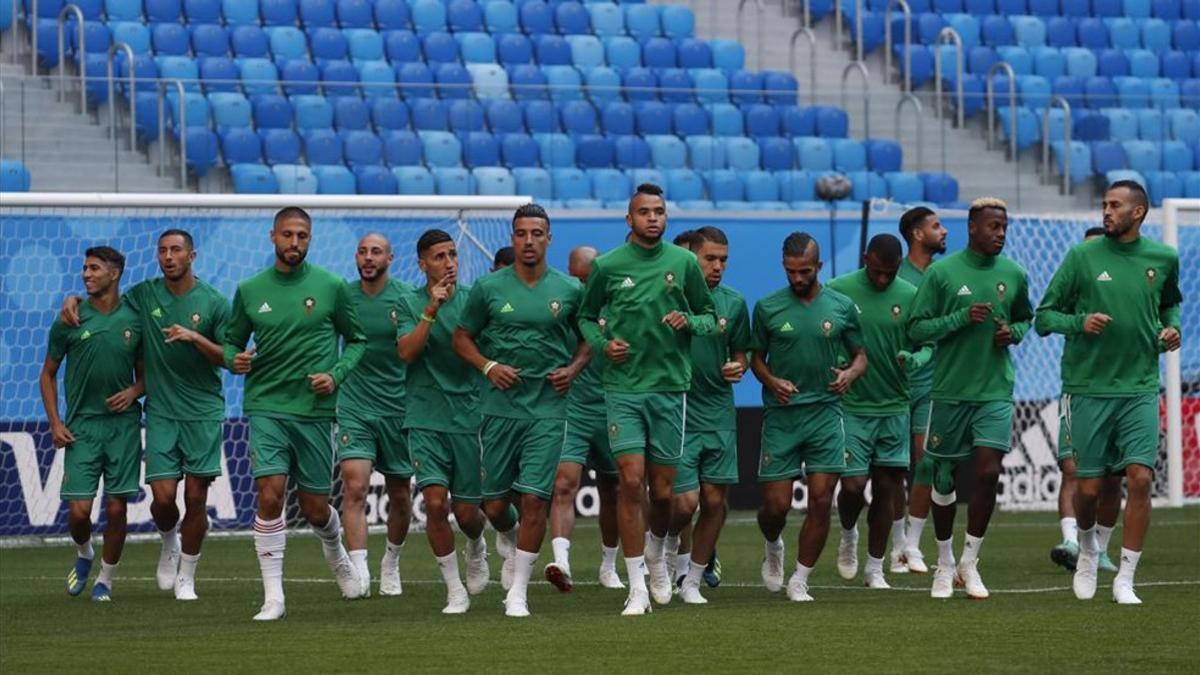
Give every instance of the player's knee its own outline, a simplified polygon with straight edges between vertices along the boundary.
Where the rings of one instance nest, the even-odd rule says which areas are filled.
[[[859,500],[864,499],[866,479],[850,478],[842,480],[841,487],[841,494],[846,498]]]
[[[365,499],[368,487],[369,480],[363,480],[358,477],[352,478],[347,478],[343,483],[343,499],[346,504],[353,506],[361,505]]]
[[[789,501],[777,497],[767,496],[764,500],[759,512],[760,517],[772,520],[780,519],[785,517],[790,509],[791,505]]]
[[[618,493],[621,498],[629,501],[640,502],[646,489],[642,476],[631,473],[622,472],[618,489]]]
[[[123,528],[126,524],[127,509],[125,500],[121,499],[109,498],[106,504],[106,516],[108,521],[108,525]]]
[[[68,520],[70,524],[90,523],[90,515],[92,506],[90,501],[70,501],[68,509]]]
[[[493,523],[506,518],[509,504],[504,501],[497,500],[495,501],[487,501],[483,503],[482,508],[485,515]]]
[[[980,487],[993,488],[998,484],[1000,473],[1000,466],[999,462],[988,462],[978,466],[976,476],[977,482]]]
[[[701,494],[699,505],[700,510],[704,514],[721,514],[725,509],[726,503],[724,494],[717,492],[706,492]]]
[[[808,502],[808,508],[809,514],[819,519],[823,518],[827,518],[831,511],[833,497],[831,493],[827,493],[821,494],[811,493]]]
[[[1152,474],[1147,468],[1139,465],[1131,465],[1126,473],[1126,487],[1129,499],[1145,499],[1149,498],[1152,486]],[[1101,485],[1097,484],[1097,494]]]
[[[427,518],[440,521],[448,520],[449,514],[449,503],[445,494],[434,494],[426,493],[423,500],[424,508]]]
[[[578,487],[577,483],[571,476],[560,474],[556,477],[554,488],[554,500],[570,501],[574,499]]]
[[[329,517],[329,506],[327,502],[320,500],[300,500],[299,505],[302,516],[310,523],[325,522]]]

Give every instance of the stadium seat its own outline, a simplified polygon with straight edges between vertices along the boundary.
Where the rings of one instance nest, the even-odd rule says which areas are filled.
[[[650,147],[642,137],[634,135],[618,136],[614,141],[615,161],[617,167],[624,170],[635,169],[649,169],[651,161]]]
[[[333,0],[300,0],[298,9],[301,22],[306,29],[311,33],[314,28],[321,27],[332,28],[336,26],[336,6]]]
[[[500,150],[495,138],[490,133],[480,131],[467,133],[462,136],[464,165],[471,168],[490,166],[496,166],[500,164]]]
[[[542,69],[546,76],[551,99],[555,101],[564,101],[582,99],[581,78],[579,71],[570,66],[563,65],[561,66],[546,66]]]
[[[1160,171],[1162,164],[1162,153],[1159,144],[1148,141],[1133,140],[1122,142],[1128,162],[1128,168],[1143,174],[1153,171]]]
[[[823,106],[816,108],[816,125],[817,135],[828,138],[844,138],[848,136],[849,123],[848,114],[842,108]]]
[[[1177,174],[1169,172],[1146,172],[1144,175],[1147,183],[1146,187],[1153,207],[1161,206],[1163,200],[1183,197],[1183,183]]]
[[[466,70],[469,76],[473,92],[476,98],[482,101],[505,99],[509,98],[509,81],[507,71],[499,65],[492,63],[476,63],[466,65]]]
[[[447,14],[445,5],[439,0],[411,0],[410,7],[412,21],[417,34],[427,34],[447,30]]]
[[[845,173],[865,171],[867,164],[866,147],[859,141],[852,139],[838,138],[830,141],[833,157],[833,168],[840,172]]]
[[[447,5],[446,11],[447,21],[450,30],[457,33],[468,32],[481,32],[484,28],[484,17],[483,12],[479,4],[473,0],[451,0]]]
[[[586,74],[586,86],[587,96],[595,105],[600,106],[610,102],[621,100],[621,79],[619,74],[610,67],[596,67]]]
[[[983,44],[993,47],[1006,46],[1015,44],[1014,30],[1012,25],[1005,17],[992,15],[984,18],[981,25],[981,34]]]
[[[422,142],[422,148],[426,165],[430,167],[450,167],[459,166],[462,161],[462,144],[454,135],[446,131],[421,131],[418,135]]]
[[[1059,49],[1052,47],[1040,47],[1033,50],[1034,74],[1050,80],[1066,74],[1065,57]]]
[[[261,138],[264,158],[269,165],[294,164],[299,162],[301,151],[300,139],[296,132],[286,128],[260,128],[258,133]]]
[[[1046,25],[1040,18],[1029,16],[1011,16],[1010,19],[1016,44],[1028,48],[1046,45]]]
[[[252,117],[252,107],[249,101],[240,93],[226,92],[217,92],[208,95],[212,116],[212,121],[219,128],[226,127],[251,127]]]
[[[536,61],[543,66],[563,66],[570,65],[572,56],[569,43],[559,35],[541,35],[536,37],[534,42],[535,46]]]
[[[665,104],[655,101],[635,105],[635,111],[637,130],[640,135],[644,136],[668,134],[673,133],[671,108]]]
[[[397,67],[403,63],[423,61],[420,39],[410,30],[389,30],[383,34],[386,58]]]
[[[658,69],[669,68],[674,68],[678,66],[677,53],[674,43],[670,39],[659,37],[653,37],[647,39],[642,45],[642,62],[646,67]]]
[[[372,29],[360,28],[350,28],[343,30],[348,42],[350,58],[357,63],[384,60],[386,51],[382,35]]]
[[[693,37],[695,32],[695,17],[691,8],[680,5],[663,5],[660,9],[660,23],[663,34],[672,39],[679,40]]]
[[[910,204],[922,201],[924,197],[924,185],[917,174],[902,172],[890,172],[884,175],[887,186],[887,194],[892,200],[902,204]]]
[[[726,39],[715,39],[709,41],[713,59],[713,66],[726,71],[745,69],[745,49],[738,41]]]
[[[704,182],[697,173],[689,169],[672,169],[665,172],[666,182],[665,193],[669,200],[676,201],[702,200],[704,193]]]
[[[593,197],[605,202],[613,202],[628,199],[633,189],[629,177],[619,169],[600,168],[587,171],[591,184]]]
[[[500,134],[524,132],[523,113],[519,104],[510,100],[497,100],[486,103],[486,114],[488,126],[494,133]]]
[[[291,164],[279,164],[271,167],[276,178],[280,194],[316,194],[318,190],[318,182],[316,177],[308,166]]]
[[[1138,137],[1144,140],[1160,141],[1167,138],[1167,129],[1164,124],[1163,116],[1161,110],[1149,109],[1141,109],[1135,111],[1138,122]]]
[[[677,135],[684,137],[695,135],[705,135],[709,133],[709,117],[705,109],[695,103],[682,103],[673,106],[671,114],[673,132]],[[660,131],[656,131],[652,133],[667,133]]]
[[[473,82],[471,73],[463,66],[457,63],[443,63],[438,66],[434,72],[438,93],[442,99],[463,99],[472,97]]]
[[[532,136],[539,146],[541,165],[546,168],[563,168],[576,166],[576,158],[575,145],[572,139],[565,134],[557,133],[536,133]]]
[[[1074,47],[1063,50],[1066,74],[1075,77],[1093,77],[1097,75],[1097,60],[1094,52],[1088,49]]]
[[[516,194],[516,185],[515,180],[508,169],[497,167],[481,167],[472,170],[472,181],[475,187],[476,194],[494,196],[511,196]]]
[[[1111,18],[1107,22],[1109,33],[1109,41],[1111,47],[1124,50],[1136,49],[1140,47],[1141,38],[1139,29],[1132,19],[1126,17]]]
[[[345,162],[352,167],[383,164],[384,156],[384,147],[380,138],[370,131],[362,130],[351,130],[342,135]]]
[[[551,171],[554,188],[555,199],[562,201],[577,199],[591,199],[591,183],[584,171],[572,167],[570,168],[557,168]]]
[[[706,185],[709,199],[715,202],[720,206],[720,202],[744,202],[744,186],[737,171],[727,169],[723,170],[719,169],[702,173],[701,175]]]
[[[431,68],[435,68],[437,64],[450,63],[458,63],[460,56],[458,41],[450,33],[439,31],[422,35],[420,39],[424,56]]]
[[[1092,163],[1090,149],[1086,143],[1079,141],[1072,141],[1070,147],[1070,182],[1078,183],[1092,176],[1091,167]],[[1056,164],[1057,172],[1061,176],[1064,170],[1064,162],[1067,154],[1066,147],[1062,141],[1054,141],[1049,144]]]
[[[390,167],[403,166],[420,166],[423,162],[423,143],[416,133],[405,129],[383,131],[381,137],[383,144],[383,155],[385,163]]]
[[[1200,115],[1197,111],[1180,109],[1166,112],[1169,124],[1171,138],[1191,144],[1200,143]]]
[[[262,164],[262,145],[260,137],[248,126],[231,128],[220,131],[218,135],[220,142],[223,160],[228,167],[236,164]]]
[[[1085,80],[1085,100],[1089,108],[1097,109],[1110,107],[1117,104],[1117,90],[1111,79],[1097,76]]]
[[[712,55],[710,46],[704,41],[692,38],[687,38],[680,41],[677,47],[677,60],[680,67],[687,69],[712,67]]]
[[[202,179],[216,163],[218,158],[218,139],[215,133],[208,128],[190,127],[185,131],[187,148],[186,165],[191,174]]]
[[[227,56],[230,51],[229,34],[223,26],[208,24],[201,24],[193,27],[191,33],[192,50],[198,58]],[[104,30],[106,46],[109,39],[107,29]]]
[[[779,105],[792,105],[798,103],[798,84],[796,78],[789,73],[774,71],[763,71],[763,90],[767,102]]]
[[[397,182],[397,192],[402,195],[427,195],[436,194],[437,190],[433,175],[427,168],[419,166],[398,166],[390,169]]]
[[[758,170],[761,166],[759,145],[752,139],[745,137],[725,137],[726,155],[729,168],[740,171]]]
[[[268,39],[272,56],[277,61],[284,59],[291,59],[308,60],[307,40],[304,33],[292,25],[276,25],[265,29]]]
[[[187,91],[200,92],[199,72],[196,61],[189,57],[183,56],[162,56],[157,58],[159,74],[160,77],[166,80],[177,80],[181,82]]]
[[[883,176],[869,171],[856,171],[847,175],[851,182],[852,199],[856,201],[866,201],[877,198],[882,199],[888,197],[888,185]]]
[[[696,69],[691,72],[696,100],[702,104],[721,103],[729,101],[729,84],[724,74],[716,69]]]
[[[632,104],[617,101],[604,104],[601,113],[601,126],[603,133],[610,136],[614,135],[619,136],[633,134],[635,129],[635,116]]]
[[[509,65],[530,64],[533,59],[533,46],[527,37],[518,33],[510,33],[499,36],[496,44],[498,60],[502,65]]]
[[[626,98],[631,101],[657,101],[658,97],[657,88],[657,79],[653,72],[647,68],[635,67],[627,70],[623,75],[623,92]]]
[[[685,140],[688,150],[689,164],[692,169],[699,171],[707,171],[715,169],[722,169],[726,167],[726,146],[723,140],[707,135],[687,136]]]
[[[828,171],[833,169],[833,150],[826,139],[814,137],[798,137],[793,139],[793,143],[796,149],[798,166],[805,171]]]
[[[177,23],[154,24],[151,34],[152,47],[157,56],[171,55],[181,56],[189,54],[190,38],[187,28]],[[90,44],[88,51],[95,53],[100,50]],[[85,21],[85,30],[89,23]],[[107,43],[103,46],[107,50]]]
[[[1077,31],[1075,22],[1068,18],[1056,16],[1046,19],[1046,44],[1051,47],[1060,48],[1076,47],[1076,37]]]
[[[949,174],[936,173],[920,173],[924,186],[925,200],[939,204],[952,204],[958,201],[959,193],[958,182]]]
[[[449,129],[448,107],[446,102],[437,99],[423,98],[409,101],[411,120],[414,129],[420,131],[445,131]]]
[[[336,4],[338,23],[343,29],[374,29],[373,12],[373,0],[337,0]]]
[[[724,103],[707,106],[711,124],[711,133],[716,136],[743,136],[744,123],[741,111],[735,105]]]
[[[1181,141],[1167,141],[1162,144],[1162,170],[1169,172],[1183,172],[1190,171],[1194,164],[1194,157],[1192,151],[1187,144]]]
[[[571,63],[582,72],[586,73],[594,68],[606,65],[604,44],[593,35],[570,35],[565,38],[571,51]]]
[[[539,163],[539,146],[531,137],[523,133],[510,133],[504,135],[501,142],[501,156],[502,164],[508,167],[536,167]]]
[[[762,168],[771,171],[787,170],[793,168],[795,158],[792,144],[788,139],[777,136],[763,136],[756,139],[759,145]]]
[[[637,4],[623,4],[626,28],[630,35],[636,39],[643,40],[660,35],[660,21],[657,7]]]
[[[297,19],[297,9],[296,0],[258,0],[259,8],[259,14],[265,26],[295,26]]]
[[[525,126],[531,134],[542,133],[551,133],[560,131],[557,109],[553,103],[546,101],[528,101],[524,105]]]
[[[509,34],[518,34],[520,29],[518,23],[518,12],[514,3],[503,1],[493,1],[484,3],[485,24],[487,31],[495,36]]]
[[[780,192],[778,179],[775,174],[769,171],[758,170],[748,172],[743,175],[744,189],[744,198],[751,203],[770,202],[778,202]]]
[[[318,27],[309,32],[310,47],[313,59],[319,63],[323,61],[346,59],[349,53],[348,41],[344,33],[336,28],[328,27]]]
[[[344,163],[344,147],[341,137],[331,129],[310,129],[302,133],[305,155],[309,164],[331,165]]]
[[[547,95],[546,87],[548,83],[545,75],[539,66],[529,65],[519,65],[511,69],[511,87],[513,98],[524,101],[546,99]]]
[[[763,104],[753,104],[743,107],[746,134],[752,137],[777,136],[781,132],[780,116],[778,109],[772,106]]]
[[[496,63],[496,45],[490,34],[479,32],[472,33],[461,33],[455,34],[458,40],[463,61],[468,64],[477,63]]]
[[[230,166],[229,170],[234,192],[240,194],[274,194],[279,192],[279,186],[277,178],[270,168],[256,163],[238,163]]]
[[[687,148],[683,141],[672,135],[646,135],[645,139],[650,148],[653,166],[659,169],[666,170],[682,168],[686,165],[687,155]]]
[[[528,195],[536,201],[541,202],[546,202],[554,199],[552,178],[546,170],[540,168],[530,167],[513,169],[512,173],[516,183],[516,191],[520,194]]]
[[[322,89],[327,97],[359,97],[360,73],[349,61],[328,61],[320,66],[320,76],[322,83]]]
[[[183,6],[184,14],[188,23],[193,25],[198,24],[216,24],[221,22],[221,0],[184,0]],[[98,9],[96,14],[88,18],[99,18]],[[88,3],[77,3],[83,5]]]
[[[640,67],[642,63],[641,58],[641,48],[632,38],[624,36],[616,36],[605,39],[605,55],[606,61],[610,66],[619,70]]]
[[[356,193],[356,181],[353,173],[343,165],[312,165],[311,170],[317,179],[318,187],[318,194],[332,194],[351,195]]]

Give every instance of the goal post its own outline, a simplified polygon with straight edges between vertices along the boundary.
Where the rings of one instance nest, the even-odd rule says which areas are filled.
[[[1167,352],[1165,361],[1166,435],[1168,466],[1168,501],[1173,506],[1183,506],[1185,499],[1184,447],[1183,430],[1183,398],[1184,384],[1181,351]],[[1180,251],[1181,269],[1185,263],[1185,249],[1181,247],[1180,231],[1182,227],[1190,227],[1200,232],[1200,199],[1166,199],[1163,204],[1163,242]],[[1184,339],[1194,341],[1200,337],[1194,333],[1190,334],[1185,333]],[[1200,242],[1192,241],[1190,246],[1195,247]],[[1187,252],[1194,254],[1194,250],[1190,247]]]

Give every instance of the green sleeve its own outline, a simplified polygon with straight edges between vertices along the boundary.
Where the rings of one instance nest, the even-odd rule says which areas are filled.
[[[66,355],[68,348],[68,337],[69,333],[67,327],[61,321],[56,319],[53,323],[49,332],[47,356],[56,362],[62,362]]]
[[[1059,333],[1065,335],[1076,335],[1082,332],[1085,316],[1083,312],[1076,312],[1077,288],[1077,277],[1074,260],[1074,249],[1067,254],[1051,280],[1036,312],[1034,323],[1034,327],[1038,334],[1044,337],[1052,333]]]
[[[215,296],[213,302],[213,318],[212,329],[213,341],[217,344],[221,344],[225,336],[226,331],[230,321],[230,309],[228,301],[223,297],[219,296]]]
[[[684,289],[689,311],[687,319],[689,331],[694,335],[701,336],[713,334],[717,330],[715,308],[711,293],[697,262],[693,259],[688,261]]]
[[[906,359],[906,370],[910,373],[918,371],[930,362],[934,351],[933,345],[925,342],[917,351],[909,353],[909,358]]]
[[[1176,329],[1182,336],[1181,323],[1181,311],[1182,295],[1179,285],[1179,260],[1176,255],[1163,288],[1160,303],[1160,322],[1164,328],[1168,327]]]
[[[141,282],[131,287],[122,297],[122,301],[135,313],[140,314],[140,304],[138,300],[139,293],[145,282]]]
[[[943,303],[940,296],[942,285],[939,279],[935,279],[937,272],[935,268],[931,268],[923,280],[914,299],[912,312],[907,323],[910,339],[917,343],[938,342],[968,325],[969,321],[969,308],[965,307],[947,314],[943,314]]]
[[[358,319],[355,306],[349,295],[348,285],[343,283],[337,286],[337,303],[333,318],[336,330],[342,337],[344,342],[341,355],[330,374],[339,385],[358,363],[366,351],[366,338]]]
[[[458,326],[474,337],[479,335],[486,327],[489,321],[487,293],[484,283],[477,283],[471,288],[466,302],[458,318]]]
[[[595,260],[587,283],[584,289],[583,296],[578,313],[578,324],[580,333],[584,339],[595,353],[603,353],[608,340],[599,324],[600,314],[607,302],[606,293],[606,283],[604,271],[598,260]]]
[[[751,324],[751,339],[750,346],[753,351],[766,354],[769,341],[769,328],[767,325],[767,319],[765,311],[760,303],[755,306],[753,314],[753,320]]]
[[[249,316],[246,312],[239,288],[235,293],[232,303],[232,308],[229,320],[224,334],[223,345],[226,368],[232,370],[234,358],[245,349],[253,329]]]
[[[419,318],[414,312],[411,302],[406,298],[401,298],[396,305],[397,315],[397,338],[403,337],[411,332],[416,328]]]
[[[845,326],[841,334],[842,342],[848,354],[857,349],[863,349],[865,344],[858,313],[855,303],[851,302],[844,307],[845,319]]]
[[[740,298],[737,307],[728,327],[729,333],[729,343],[730,352],[749,352],[752,348],[752,340],[748,310],[745,300]]]
[[[1009,317],[1009,325],[1014,345],[1019,344],[1030,329],[1032,320],[1034,316],[1033,308],[1029,296],[1028,279],[1026,274],[1022,270],[1020,280],[1017,286],[1017,293]]]

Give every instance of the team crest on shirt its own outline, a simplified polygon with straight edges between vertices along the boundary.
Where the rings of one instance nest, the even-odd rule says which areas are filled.
[[[131,328],[127,328],[123,331],[122,336],[123,340],[126,345],[129,345],[132,339],[133,335]]]
[[[767,453],[764,452],[762,455],[760,464],[764,468],[770,464],[771,460],[771,456]]]
[[[902,312],[902,307],[898,304],[896,304],[891,307],[891,315],[893,322],[899,319]]]
[[[393,308],[389,312],[389,319],[393,326],[398,325],[398,314],[397,310]]]
[[[933,434],[929,436],[928,442],[929,446],[935,448],[939,447],[942,441],[941,436],[937,434]]]
[[[720,332],[725,332],[727,325],[727,319],[724,317],[720,317],[717,322],[718,328]]]
[[[827,337],[831,336],[832,331],[834,326],[832,321],[826,319],[821,322],[821,328],[823,335]]]
[[[614,438],[615,439],[618,435],[620,430],[617,424],[614,423],[609,425],[609,429],[608,430],[610,438]]]
[[[351,439],[350,435],[346,432],[343,431],[339,437],[339,441],[343,447],[347,447],[350,445]]]
[[[556,300],[551,300],[549,303],[549,308],[551,313],[553,317],[557,319],[562,309],[562,305],[560,301]]]
[[[316,305],[316,299],[310,296],[304,299],[303,303],[306,314],[311,315]]]
[[[1007,290],[1007,285],[1002,281],[997,283],[996,288],[997,293],[999,300],[1003,301],[1005,298]]]
[[[668,288],[674,288],[676,276],[674,272],[669,271],[666,272],[664,277],[666,284]]]
[[[190,317],[191,325],[195,328],[199,327],[200,324],[202,320],[201,314],[197,313],[192,313]]]
[[[1154,268],[1146,268],[1145,275],[1148,285],[1152,285],[1156,279],[1157,273]]]

